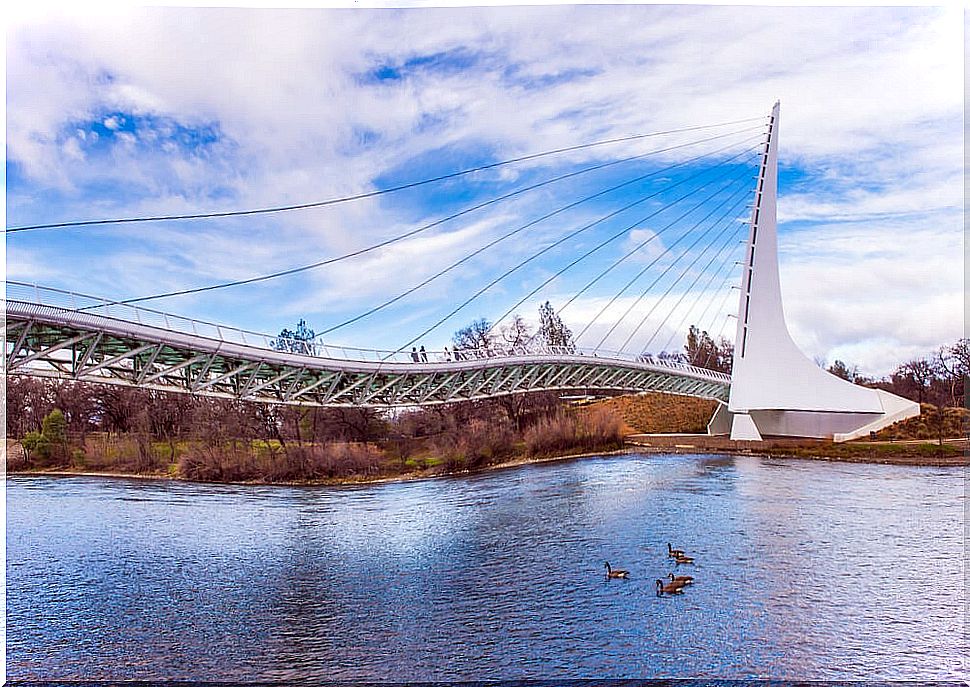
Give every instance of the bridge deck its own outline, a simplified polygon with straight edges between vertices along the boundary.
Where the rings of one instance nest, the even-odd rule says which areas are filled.
[[[5,363],[8,372],[159,389],[265,402],[331,406],[362,406],[383,407],[433,404],[547,390],[572,390],[620,392],[659,391],[727,400],[730,376],[682,364],[560,349],[463,352],[476,358],[450,361],[444,352],[427,352],[428,359],[414,362],[407,352],[380,351],[307,344],[304,354],[275,349],[281,345],[277,338],[117,304],[73,307],[39,302],[34,298],[6,300]],[[134,322],[117,316],[135,313]],[[143,323],[160,315],[164,322]]]

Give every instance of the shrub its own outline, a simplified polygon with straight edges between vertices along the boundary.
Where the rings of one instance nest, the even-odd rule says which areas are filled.
[[[531,455],[544,455],[559,454],[578,450],[587,451],[600,451],[617,449],[623,446],[622,422],[614,415],[604,408],[593,408],[586,411],[562,411],[555,415],[542,419],[526,431],[524,438],[526,448]]]
[[[376,447],[366,443],[344,442],[335,442],[313,447],[313,463],[316,469],[324,472],[326,477],[333,477],[353,475],[367,475],[377,473],[384,456]]]
[[[179,457],[178,474],[184,478],[199,481],[230,482],[253,480],[256,473],[253,452],[234,442],[223,446],[201,444],[192,446]]]
[[[284,450],[267,447],[250,447],[234,442],[222,446],[202,445],[190,447],[182,453],[178,463],[178,474],[183,478],[201,481],[235,482],[244,481],[279,482],[296,482],[357,475],[372,475],[378,473],[384,456],[378,449],[368,444],[347,442],[337,442],[315,445],[291,446]]]
[[[61,410],[55,409],[43,418],[41,432],[31,431],[24,436],[21,443],[26,453],[26,461],[42,467],[58,465],[67,465],[70,461],[71,453],[67,436],[67,422]]]
[[[508,420],[495,418],[491,420],[473,419],[460,429],[448,432],[436,438],[432,446],[433,452],[442,458],[441,469],[448,472],[466,469],[473,469],[498,462],[512,455],[515,443],[515,437]]]
[[[50,442],[42,433],[35,431],[30,431],[22,438],[21,443],[24,449],[26,462],[39,460],[44,461],[49,457],[50,449]]]

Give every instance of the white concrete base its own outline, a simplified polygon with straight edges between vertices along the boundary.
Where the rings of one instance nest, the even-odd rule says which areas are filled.
[[[721,435],[728,435],[731,430],[733,416],[726,403],[719,403],[707,426],[707,433],[712,436]]]
[[[876,390],[883,408],[883,413],[869,423],[848,432],[833,434],[833,441],[838,442],[846,441],[867,436],[871,432],[876,432],[890,425],[903,420],[920,415],[920,407],[918,403],[897,396],[880,389]]]
[[[845,411],[779,410],[751,410],[747,413],[733,412],[724,403],[718,406],[707,427],[709,435],[726,435],[730,433],[732,439],[746,439],[759,440],[764,436],[779,436],[830,439],[837,443],[864,437],[899,421],[920,415],[919,404],[884,391],[873,389],[882,407],[882,413],[865,413]]]
[[[734,414],[730,436],[731,440],[752,441],[761,441],[762,437],[754,421],[751,416],[745,413]]]

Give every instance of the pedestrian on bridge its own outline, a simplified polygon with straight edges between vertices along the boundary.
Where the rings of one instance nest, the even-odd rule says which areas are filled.
[[[420,348],[420,357],[422,362],[428,362],[428,358],[427,353],[423,344]]]
[[[412,361],[415,362],[419,362],[419,355],[417,350],[416,347],[412,347],[411,356]]]

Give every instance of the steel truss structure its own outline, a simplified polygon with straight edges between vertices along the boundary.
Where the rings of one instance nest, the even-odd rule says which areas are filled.
[[[540,391],[632,392],[656,391],[728,401],[730,376],[704,369],[658,361],[640,361],[565,352],[558,354],[509,354],[472,360],[448,361],[437,353],[432,360],[351,360],[294,353],[142,324],[81,309],[47,305],[23,300],[6,301],[5,352],[6,372],[197,394],[261,402],[322,406],[393,407],[437,404]]]

